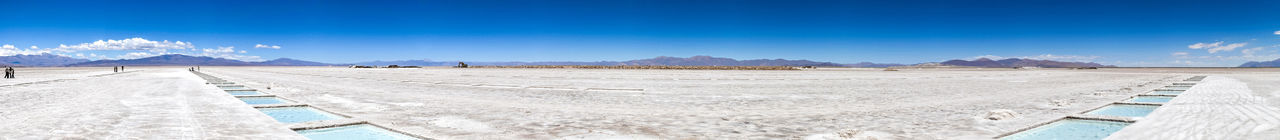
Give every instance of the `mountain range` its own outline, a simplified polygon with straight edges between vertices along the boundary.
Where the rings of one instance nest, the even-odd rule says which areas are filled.
[[[70,64],[86,62],[91,61],[86,59],[79,59],[56,55],[45,53],[46,54],[32,55],[22,55],[4,56],[0,56],[0,66],[34,66],[39,67],[58,66],[62,66]]]
[[[1247,62],[1237,67],[1280,67],[1280,59],[1275,59],[1277,60],[1267,61],[1253,61]]]
[[[1034,67],[1057,68],[1091,67],[1116,67],[1112,65],[1105,65],[1089,62],[1065,62],[1046,60],[1020,59],[1016,58],[1012,58],[1000,60],[994,60],[986,58],[982,58],[971,61],[961,60],[951,60],[939,63],[943,65],[962,66],[983,67],[998,68],[1021,67]]]

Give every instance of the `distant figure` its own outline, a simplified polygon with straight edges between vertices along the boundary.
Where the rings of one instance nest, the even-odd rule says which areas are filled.
[[[119,71],[118,67],[113,67],[113,72],[119,72]]]
[[[122,71],[126,70],[124,68],[124,66],[120,66],[120,70]]]
[[[16,73],[14,69],[11,67],[7,67],[5,70],[5,74],[4,78],[8,79],[12,79],[15,78]]]

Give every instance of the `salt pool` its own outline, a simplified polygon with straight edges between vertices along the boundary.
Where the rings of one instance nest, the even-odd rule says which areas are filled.
[[[1163,88],[1162,89],[1179,90],[1187,90],[1191,88],[1191,86],[1166,86]]]
[[[303,130],[296,131],[300,134],[312,140],[417,140],[418,138],[395,132],[377,126],[366,124],[361,124],[357,125],[353,125],[337,127]]]
[[[225,91],[228,93],[232,95],[262,95],[262,93],[256,91],[248,90],[235,90],[231,91]]]
[[[1166,103],[1173,99],[1173,97],[1163,96],[1136,96],[1126,101],[1132,102],[1147,103]]]
[[[1143,117],[1154,111],[1154,110],[1160,106],[1150,105],[1142,105],[1120,104],[1113,104],[1094,110],[1090,111],[1084,114],[1101,115],[1113,116],[1130,117]]]
[[[1058,121],[1014,134],[1000,138],[1003,140],[1044,140],[1059,139],[1082,140],[1098,140],[1103,139],[1115,132],[1132,123],[1123,122],[1075,119],[1064,119]]]
[[[313,121],[330,120],[344,118],[344,117],[309,107],[280,107],[276,108],[257,108],[262,112],[282,123],[296,123]]]
[[[247,104],[253,105],[268,104],[277,104],[290,103],[289,101],[276,97],[239,97],[238,99],[246,103]]]
[[[218,87],[224,90],[239,90],[246,89],[250,89],[252,88],[248,88],[243,86],[220,86]]]
[[[1184,91],[1170,90],[1158,90],[1150,93],[1150,94],[1161,95],[1178,95],[1182,93]]]

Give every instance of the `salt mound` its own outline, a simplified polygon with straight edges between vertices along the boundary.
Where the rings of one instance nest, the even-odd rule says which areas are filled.
[[[1011,110],[1005,109],[998,109],[996,110],[992,110],[987,113],[986,118],[986,119],[993,120],[1002,120],[1016,117],[1018,113],[1015,112]]]

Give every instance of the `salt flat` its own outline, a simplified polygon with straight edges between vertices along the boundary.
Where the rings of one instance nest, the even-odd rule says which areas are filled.
[[[541,69],[466,69],[444,68],[384,69],[356,69],[341,67],[203,67],[202,72],[269,93],[400,130],[439,139],[603,139],[607,138],[652,139],[815,139],[832,138],[927,139],[983,139],[1114,102],[1196,75],[1223,76],[1245,82],[1254,94],[1275,108],[1280,97],[1280,69],[1206,69],[1178,68],[1076,70],[1056,69],[1026,70],[998,69],[960,69],[884,71],[877,69],[830,68],[794,71]],[[198,139],[228,137],[257,138],[271,137],[296,138],[287,128],[199,79],[182,68],[166,67],[145,67],[129,73],[95,77],[86,76],[103,73],[85,68],[40,68],[52,79],[76,79],[6,87],[0,93],[4,121],[0,124],[0,138],[119,137]],[[988,120],[988,112],[1007,109],[1016,112],[1016,117],[998,120]],[[138,134],[139,128],[155,128],[167,133]],[[151,122],[131,122],[130,115],[150,117]],[[5,85],[23,84],[41,80],[11,81],[0,80]],[[1263,136],[1277,131],[1263,129]]]

